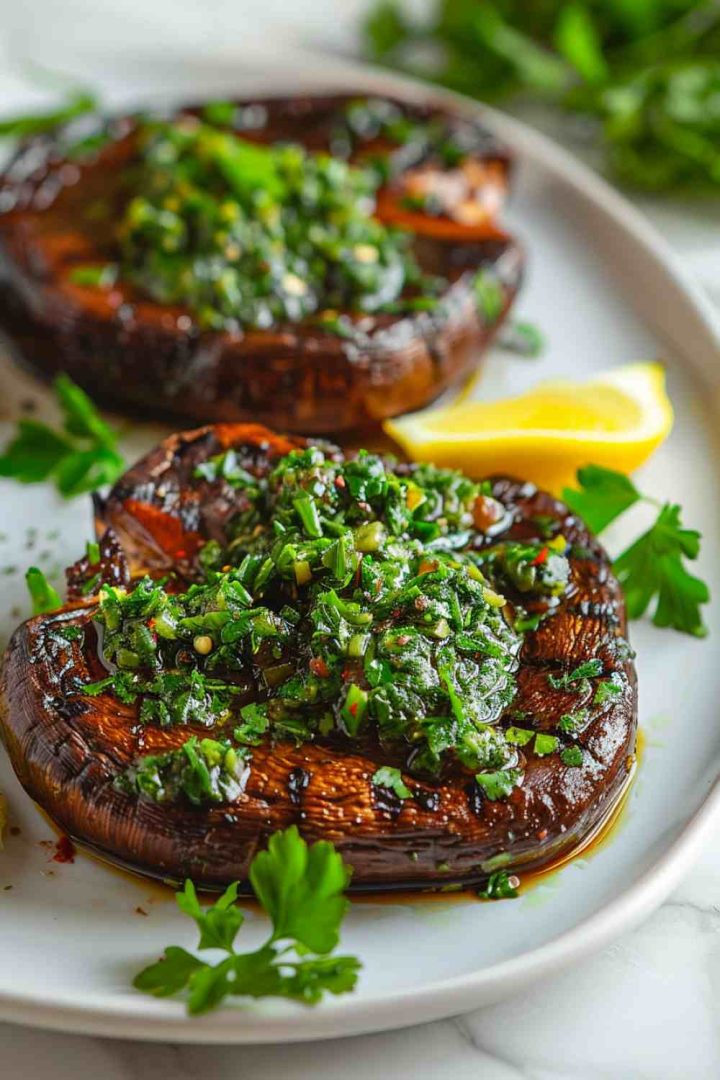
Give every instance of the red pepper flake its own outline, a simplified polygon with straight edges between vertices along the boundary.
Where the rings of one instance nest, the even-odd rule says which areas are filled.
[[[330,674],[330,670],[323,658],[319,657],[317,658],[313,657],[308,664],[311,672],[318,677],[323,678],[327,678]]]
[[[336,487],[342,489],[346,488],[346,481],[342,475],[337,475],[334,482]]]
[[[539,566],[545,563],[547,559],[549,554],[549,550],[547,546],[544,546],[535,558],[531,561],[530,566]]]
[[[59,863],[74,863],[76,852],[75,846],[68,836],[62,836],[55,842],[55,853],[52,860]]]
[[[354,701],[349,707],[349,711],[352,716],[356,717],[358,709],[358,703]]]

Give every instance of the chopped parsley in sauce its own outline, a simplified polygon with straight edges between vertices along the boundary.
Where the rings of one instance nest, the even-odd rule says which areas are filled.
[[[172,118],[139,118],[135,155],[122,177],[124,204],[116,230],[113,263],[76,266],[69,278],[77,286],[109,290],[117,281],[129,283],[156,303],[186,307],[200,329],[239,333],[301,323],[364,346],[380,315],[446,317],[453,307],[447,278],[424,272],[415,255],[413,231],[386,224],[378,212],[390,184],[400,207],[413,207],[425,214],[452,216],[453,206],[434,202],[433,184],[454,191],[463,168],[472,179],[466,200],[483,217],[487,212],[472,186],[483,176],[493,191],[504,185],[504,166],[491,158],[484,160],[493,140],[479,125],[454,117],[416,117],[394,102],[371,98],[349,102],[328,125],[328,150],[316,151],[288,141],[267,142],[268,111],[262,106],[243,106],[221,101],[209,103],[198,116],[186,112]],[[486,267],[466,274],[480,320],[491,326],[505,310],[505,289],[497,273]],[[396,194],[393,185],[412,181],[431,190],[426,195]],[[100,218],[108,217],[109,207],[99,202],[95,208]]]
[[[504,798],[522,781],[521,747],[534,737],[534,753],[544,755],[558,750],[558,738],[499,724],[514,699],[521,637],[494,569],[507,573],[507,555],[489,557],[493,547],[474,550],[476,509],[491,497],[487,487],[456,472],[427,465],[401,467],[366,452],[341,462],[317,447],[288,454],[261,480],[244,471],[234,450],[196,468],[195,483],[242,482],[243,497],[224,546],[210,540],[200,554],[200,579],[180,593],[146,577],[130,591],[106,584],[101,590],[97,619],[102,625],[103,658],[112,674],[83,688],[85,693],[113,692],[123,703],[139,703],[139,721],[163,727],[190,725],[218,732],[244,755],[266,740],[321,740],[380,747],[413,775],[437,777],[450,761],[469,771],[488,800]],[[208,764],[205,739],[134,765],[121,782],[128,789],[162,801],[184,794],[192,801],[214,799],[238,782],[233,768]],[[557,569],[546,579],[536,572],[532,590],[551,601],[568,572]],[[522,544],[523,560],[543,570],[548,560],[536,561],[545,544]],[[399,792],[400,772],[388,766],[371,778]]]
[[[295,323],[316,316],[327,329],[337,310],[371,315],[433,297],[443,282],[423,275],[410,249],[411,235],[385,226],[373,216],[379,175],[370,165],[356,166],[330,154],[310,152],[295,144],[263,145],[188,115],[177,120],[148,122],[140,129],[140,161],[128,178],[131,193],[120,228],[122,274],[158,303],[188,305],[202,327],[219,330],[266,329],[278,323]]]

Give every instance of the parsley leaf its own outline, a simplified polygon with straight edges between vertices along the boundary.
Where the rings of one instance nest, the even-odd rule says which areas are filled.
[[[582,749],[578,746],[573,746],[563,749],[560,755],[561,761],[568,767],[577,767],[582,765],[584,760],[584,755]]]
[[[594,84],[602,83],[608,75],[608,67],[603,54],[599,33],[593,17],[582,3],[570,1],[561,8],[555,30],[555,44],[559,52],[567,59],[586,82]]]
[[[620,473],[595,465],[589,465],[577,471],[577,479],[580,485],[580,490],[565,488],[562,494],[564,500],[573,512],[580,516],[594,533],[599,533],[626,510],[640,500],[642,496],[628,477]]]
[[[165,949],[163,957],[156,963],[143,970],[135,979],[133,985],[138,989],[158,997],[166,997],[180,991],[186,986],[192,975],[204,966],[202,962],[184,949],[176,946],[170,946]]]
[[[536,756],[541,757],[547,756],[557,750],[559,743],[558,737],[550,734],[542,733],[538,733],[535,738],[534,749]]]
[[[20,419],[15,437],[6,447],[0,458],[0,476],[13,478],[23,483],[33,483],[51,479],[64,497],[70,498],[114,481],[124,468],[124,461],[117,449],[117,436],[100,416],[88,396],[65,375],[61,374],[55,379],[54,388],[63,416],[63,429],[58,433],[42,422],[30,419]]]
[[[596,688],[593,700],[593,705],[602,705],[617,698],[622,692],[622,682],[617,672],[613,672],[610,678],[599,682]]]
[[[267,850],[258,854],[253,861],[250,872],[250,881],[258,899],[272,919],[274,928],[273,940],[291,937],[313,952],[326,953],[337,947],[340,924],[349,904],[343,895],[350,879],[350,871],[329,842],[319,841],[309,848],[294,826],[283,832],[277,832],[270,838]]]
[[[31,597],[33,615],[43,614],[54,610],[62,606],[62,601],[57,591],[48,581],[43,571],[36,567],[30,567],[25,575],[26,584]]]
[[[69,93],[64,104],[54,110],[32,114],[25,114],[0,121],[0,138],[22,139],[53,130],[78,116],[98,110],[98,99],[89,92],[77,89]]]
[[[215,904],[206,910],[199,903],[193,882],[187,879],[183,891],[177,894],[176,899],[179,908],[196,922],[201,935],[198,948],[203,949],[216,948],[228,950],[232,949],[235,938],[244,921],[244,913],[236,906],[238,882],[232,883]]]
[[[271,918],[273,930],[266,942],[257,950],[243,954],[235,951],[235,940],[245,918],[236,904],[239,883],[233,883],[211,907],[201,907],[193,882],[188,880],[176,899],[181,910],[195,921],[200,932],[199,950],[215,949],[227,955],[216,964],[208,963],[179,947],[168,946],[160,960],[141,971],[133,982],[134,988],[161,998],[186,990],[188,1012],[194,1016],[214,1009],[229,995],[254,997],[281,996],[315,1005],[325,993],[339,994],[353,991],[361,964],[354,956],[328,956],[337,945],[339,927],[348,905],[344,895],[351,873],[331,844],[323,840],[309,847],[295,826],[271,836],[267,849],[254,857],[249,876],[256,896]]]
[[[401,771],[396,768],[386,766],[378,769],[374,774],[372,778],[372,783],[378,786],[386,788],[394,792],[402,800],[412,797],[412,792],[403,781]]]
[[[569,713],[563,714],[558,722],[558,729],[566,734],[576,734],[584,728],[588,722],[589,714],[587,709],[580,709]]]
[[[512,726],[506,729],[505,734],[506,741],[512,745],[523,746],[530,742],[536,734],[534,730]]]
[[[588,679],[600,675],[603,670],[603,662],[597,658],[583,662],[571,671],[557,676],[548,673],[548,681],[552,688],[562,690],[585,689],[584,685]]]
[[[660,507],[655,523],[615,560],[614,569],[624,589],[629,618],[640,618],[654,602],[653,621],[657,627],[670,627],[701,638],[707,634],[700,608],[710,600],[709,588],[702,580],[690,574],[684,566],[684,559],[695,560],[699,553],[701,533],[682,527],[680,505],[667,502]],[[629,479],[621,474],[596,466],[589,466],[577,472],[581,490],[564,489],[563,497],[572,510],[580,515],[594,532],[599,532],[623,512],[638,501],[653,503],[652,499],[641,494]]]
[[[475,780],[482,789],[486,797],[491,801],[496,801],[507,797],[520,783],[522,776],[522,770],[515,768],[510,769],[475,774]]]
[[[720,84],[718,53],[720,10],[714,0],[558,0],[540,3],[516,0],[444,0],[418,6],[406,0],[380,0],[369,12],[363,29],[369,55],[421,78],[428,78],[476,98],[491,100],[529,92],[563,114],[571,111],[581,116],[616,177],[631,185],[654,191],[674,187],[715,188],[720,184],[720,154],[714,105]]]
[[[707,635],[707,629],[703,622],[700,607],[709,601],[709,590],[704,582],[687,572],[683,564],[683,558],[696,559],[699,552],[700,532],[682,528],[679,505],[667,503],[663,506],[654,525],[623,553],[615,562],[615,570],[624,589],[630,618],[638,618],[644,614],[652,601],[657,598],[652,622],[659,627],[671,627],[699,637]]]
[[[498,346],[507,351],[530,358],[537,358],[544,350],[546,345],[545,338],[541,330],[533,323],[522,320],[514,320],[504,325],[497,342]]]

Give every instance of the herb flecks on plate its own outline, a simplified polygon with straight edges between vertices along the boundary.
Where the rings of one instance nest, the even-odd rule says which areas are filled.
[[[351,873],[331,844],[323,840],[309,846],[294,827],[271,835],[267,850],[256,855],[251,864],[249,877],[256,897],[272,922],[272,933],[260,947],[250,952],[238,952],[234,944],[245,919],[237,905],[238,883],[232,884],[215,904],[202,908],[191,880],[176,898],[181,911],[195,921],[200,932],[198,950],[219,952],[226,955],[214,965],[177,946],[168,946],[161,959],[138,974],[133,984],[138,990],[161,998],[185,992],[188,1012],[194,1016],[212,1010],[229,997],[286,997],[310,1006],[319,1002],[326,993],[337,995],[354,990],[361,964],[354,956],[332,956],[338,943],[340,925],[349,905],[344,895]]]
[[[316,447],[283,456],[262,481],[249,474],[234,450],[196,467],[195,484],[237,484],[243,491],[226,543],[208,542],[200,554],[199,580],[179,593],[146,577],[131,590],[105,584],[100,591],[96,619],[103,625],[103,658],[115,667],[111,675],[78,689],[91,694],[109,693],[138,708],[139,722],[163,727],[194,726],[188,742],[172,753],[138,760],[117,782],[125,790],[161,801],[214,802],[239,789],[254,747],[267,740],[339,740],[353,747],[374,743],[412,775],[436,778],[450,761],[469,771],[489,799],[505,798],[523,779],[517,741],[507,738],[500,722],[512,701],[522,640],[502,587],[550,608],[567,586],[568,566],[563,538],[516,545],[498,543],[476,551],[477,525],[492,499],[489,488],[458,473],[425,465],[399,467],[367,452],[340,462]],[[392,790],[401,802],[412,794],[396,765],[380,767],[368,782]],[[205,728],[210,739],[195,739],[197,728]]]

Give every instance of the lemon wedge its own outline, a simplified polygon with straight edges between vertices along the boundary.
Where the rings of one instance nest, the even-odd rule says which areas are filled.
[[[665,389],[664,367],[656,363],[640,363],[609,370],[584,383],[561,379],[541,383],[521,396],[491,401],[466,401],[446,408],[430,409],[385,422],[384,429],[413,459],[430,461],[439,466],[459,468],[475,479],[495,473],[515,475],[557,492],[575,480],[576,469],[592,462],[627,474],[642,464],[667,437],[673,424],[673,411]]]

